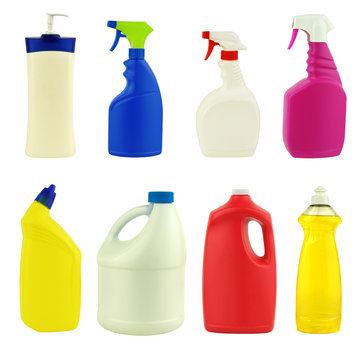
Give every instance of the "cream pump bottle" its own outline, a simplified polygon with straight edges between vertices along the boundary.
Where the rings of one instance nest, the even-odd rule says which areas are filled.
[[[40,37],[26,38],[26,43],[28,74],[28,123],[26,153],[29,157],[50,158],[68,157],[75,154],[75,147],[73,123],[73,77],[75,42],[75,38],[62,37],[53,30],[54,17],[68,15],[62,14],[48,13],[48,30]]]

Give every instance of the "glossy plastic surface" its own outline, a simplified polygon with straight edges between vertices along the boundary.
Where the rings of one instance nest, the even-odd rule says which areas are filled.
[[[336,229],[341,222],[341,218],[337,216],[303,215],[299,217],[299,222],[304,230],[305,236],[300,259],[297,282],[296,305],[296,321],[298,330],[302,332],[311,333],[330,333],[339,331],[341,320],[341,281],[340,268],[337,249],[335,239],[335,233]]]
[[[213,157],[243,157],[252,156],[256,149],[258,141],[260,128],[260,114],[257,102],[253,94],[246,85],[243,79],[242,74],[237,61],[220,61],[219,65],[222,71],[223,85],[210,93],[202,100],[197,111],[197,116],[196,120],[198,137],[202,153],[206,156]]]
[[[123,74],[127,80],[127,84],[123,92],[114,99],[111,104],[109,110],[109,153],[112,155],[128,157],[141,157],[159,155],[162,151],[162,126],[163,120],[162,101],[160,92],[157,81],[150,67],[144,58],[139,58],[135,59],[130,59],[125,62],[126,70]]]
[[[342,83],[332,56],[326,43],[317,43],[309,42],[308,63],[308,77],[297,83],[286,92],[284,100],[284,119],[283,134],[284,142],[288,151],[294,157],[307,158],[328,157],[340,155],[344,143],[345,133],[346,107],[346,95],[342,87]]]
[[[182,226],[177,211],[172,203],[151,203],[150,205],[140,206],[129,210],[116,221],[99,251],[98,256],[99,275],[98,306],[98,322],[106,329],[119,333],[137,335],[149,335],[169,332],[179,327],[184,322],[184,293],[185,271],[185,240]],[[119,234],[126,224],[135,218],[144,215],[149,217],[148,222],[133,239],[126,241],[119,241]]]
[[[78,248],[69,236],[50,216],[48,208],[35,200],[22,219],[23,243],[21,257],[20,280],[20,298],[21,316],[24,323],[31,328],[40,332],[48,332],[72,330],[76,328],[79,320],[80,312],[81,288],[81,254]]]
[[[210,214],[206,236],[203,271],[203,303],[205,328],[210,332],[233,333],[256,333],[269,332],[273,329],[275,316],[276,294],[276,268],[275,249],[271,217],[269,213],[253,203],[249,195],[233,195],[227,203]],[[265,254],[261,257],[254,253],[249,240],[248,231],[248,225],[251,220],[259,223],[263,230]]]

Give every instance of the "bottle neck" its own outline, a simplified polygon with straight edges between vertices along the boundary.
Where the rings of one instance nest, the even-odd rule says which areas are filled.
[[[219,67],[221,68],[222,72],[221,77],[222,75],[223,85],[225,87],[234,87],[245,86],[245,83],[239,66],[238,61],[234,60],[235,61],[227,61],[223,60],[219,62]]]
[[[144,59],[145,55],[145,49],[131,48],[129,50],[129,59],[135,60],[139,60]]]
[[[334,80],[340,84],[341,84],[341,80],[334,61],[330,51],[326,42],[309,42],[309,49],[308,54],[307,65],[308,78],[312,79],[319,78],[326,78]]]

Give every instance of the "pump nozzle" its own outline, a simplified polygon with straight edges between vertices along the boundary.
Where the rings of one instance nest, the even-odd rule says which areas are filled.
[[[228,31],[204,31],[201,38],[209,40],[208,49],[205,59],[206,60],[209,58],[215,46],[219,45],[221,47],[226,51],[232,51],[245,50],[246,48],[241,42],[238,36],[234,32]]]
[[[126,37],[130,44],[131,48],[139,49],[143,49],[145,41],[147,37],[153,30],[146,22],[137,22],[115,21],[108,21],[107,26],[116,29],[116,35],[115,40],[110,50],[113,51],[116,47],[121,37]]]
[[[291,48],[295,41],[299,30],[303,30],[308,36],[308,42],[327,42],[327,33],[335,27],[325,15],[317,14],[311,15],[301,15],[293,17],[293,32],[291,40],[288,49],[292,49]]]
[[[59,16],[68,17],[68,15],[60,13],[47,13],[47,22],[48,28],[46,32],[46,34],[55,34],[55,31],[53,29],[54,18],[55,16]]]

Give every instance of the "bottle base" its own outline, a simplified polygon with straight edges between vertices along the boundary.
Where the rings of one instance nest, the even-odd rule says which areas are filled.
[[[139,157],[150,157],[154,156],[159,155],[162,153],[162,150],[154,151],[154,152],[136,153],[132,153],[120,152],[114,151],[109,149],[108,151],[110,155],[120,157],[138,158]]]
[[[341,317],[337,317],[332,319],[323,319],[319,318],[315,319],[306,318],[302,317],[297,319],[297,330],[300,332],[312,334],[322,334],[335,333],[339,331],[341,322]]]
[[[105,329],[113,332],[121,334],[142,336],[163,334],[175,330],[180,327],[183,323],[184,317],[176,319],[172,319],[163,321],[147,322],[142,323],[140,322],[122,321],[107,319],[106,320],[98,315],[98,321],[101,326]]]
[[[207,324],[206,323],[205,328],[208,332],[218,333],[222,333],[243,334],[249,334],[264,333],[268,333],[272,331],[274,326],[275,325],[263,325],[251,327],[243,327],[233,326],[235,327],[230,326],[212,325]]]
[[[232,152],[212,151],[202,151],[203,155],[207,157],[218,158],[234,158],[251,157],[253,156],[255,152]]]

